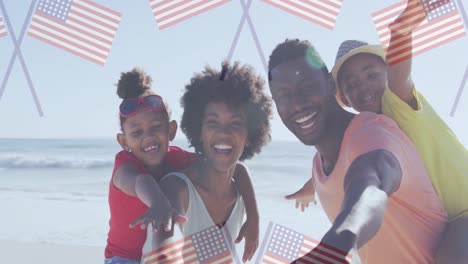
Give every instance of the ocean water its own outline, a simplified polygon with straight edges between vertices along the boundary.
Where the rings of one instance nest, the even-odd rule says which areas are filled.
[[[120,148],[116,141],[111,139],[0,139],[0,227],[0,240],[14,240],[26,242],[37,242],[81,245],[104,246],[107,237],[109,213],[107,197],[114,157]],[[330,225],[320,205],[310,207],[303,213],[294,208],[294,202],[285,200],[284,195],[294,192],[310,177],[314,148],[304,146],[298,142],[284,142],[280,141],[271,143],[263,149],[262,153],[245,163],[249,168],[257,197],[261,220],[261,240],[269,222],[279,223],[317,239],[321,237]],[[173,144],[187,148],[187,142],[177,141]]]

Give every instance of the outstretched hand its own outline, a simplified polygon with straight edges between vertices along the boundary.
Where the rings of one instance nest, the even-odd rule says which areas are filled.
[[[178,223],[182,224],[187,222],[188,219],[184,216],[180,214],[171,206],[167,200],[164,202],[162,201],[159,203],[150,207],[143,215],[133,221],[128,227],[133,228],[139,225],[141,229],[146,229],[151,222],[154,231],[157,231],[157,227],[161,227],[167,232],[171,231],[173,224],[171,223]]]
[[[289,195],[285,195],[285,199],[290,200],[296,200],[296,208],[302,207],[301,208],[302,213],[309,205],[311,203],[317,204],[317,202],[315,198],[315,188],[312,181],[311,177],[304,185],[303,187],[294,193]]]
[[[239,234],[235,241],[236,244],[241,242],[243,238],[245,240],[244,252],[243,255],[242,260],[244,263],[251,260],[258,247],[259,243],[259,221],[250,220],[248,219],[243,225],[240,230]]]

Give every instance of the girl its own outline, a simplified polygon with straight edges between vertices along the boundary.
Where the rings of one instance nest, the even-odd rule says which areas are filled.
[[[168,232],[171,228],[173,219],[180,223],[187,222],[186,218],[176,213],[159,187],[158,182],[168,172],[186,168],[197,158],[193,154],[176,147],[169,146],[169,141],[174,139],[178,125],[174,120],[170,121],[170,111],[162,98],[151,91],[151,77],[141,70],[136,68],[129,72],[122,73],[118,85],[117,93],[123,100],[119,109],[120,121],[122,133],[117,134],[117,139],[123,150],[116,155],[114,169],[109,187],[110,227],[105,254],[105,264],[128,263],[140,263],[142,249],[146,236],[146,228],[150,222],[154,228],[160,226]],[[241,192],[245,189],[246,199],[250,204],[252,216],[244,226],[244,232],[251,234],[245,238],[250,243],[258,243],[258,220],[255,216],[256,206],[250,181],[247,173],[243,167],[239,166],[236,171]],[[239,238],[243,238],[245,234],[241,233]],[[142,228],[133,228],[139,224]]]

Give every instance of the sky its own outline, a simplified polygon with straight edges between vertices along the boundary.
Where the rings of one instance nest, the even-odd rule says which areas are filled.
[[[219,68],[222,60],[227,57],[243,12],[240,0],[235,0],[182,22],[162,30],[158,29],[147,0],[120,1],[96,0],[96,2],[123,14],[122,20],[105,66],[95,64],[26,35],[20,47],[44,114],[42,118],[38,113],[21,65],[17,59],[12,70],[8,84],[0,100],[0,138],[113,138],[119,132],[118,113],[119,98],[116,93],[116,84],[122,71],[127,71],[136,66],[141,67],[153,77],[153,90],[165,98],[173,112],[173,118],[179,122],[182,111],[179,101],[185,86],[196,71],[200,72],[206,64]],[[259,0],[253,0],[249,13],[264,55],[267,60],[274,47],[288,38],[306,39],[312,42],[328,66],[332,67],[339,44],[346,39],[358,39],[373,43],[379,43],[378,36],[372,21],[370,14],[397,2],[399,0],[344,0],[335,28],[330,30],[279,9]],[[468,38],[467,36],[413,58],[413,79],[417,87],[464,144],[468,147],[468,87],[461,96],[457,110],[453,118],[449,115],[468,64]],[[242,31],[232,59],[254,66],[259,74],[266,78],[266,73],[247,22]],[[21,31],[31,0],[3,0],[16,35]],[[0,76],[3,80],[14,46],[8,35],[0,39]],[[275,110],[272,126],[273,140],[295,140],[294,136],[284,127]],[[468,0],[461,0],[464,6],[468,9]],[[179,131],[177,138],[182,140],[185,136]]]

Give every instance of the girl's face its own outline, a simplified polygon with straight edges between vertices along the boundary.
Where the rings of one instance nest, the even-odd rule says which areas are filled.
[[[201,140],[203,148],[203,153],[209,164],[216,170],[222,172],[227,171],[234,168],[243,152],[245,146],[248,142],[247,119],[245,111],[239,108],[234,108],[229,106],[225,103],[219,102],[211,102],[206,106],[202,121],[201,134]]]
[[[387,82],[387,66],[380,57],[370,54],[357,54],[348,59],[342,66],[339,72],[338,79],[338,83],[344,95],[343,102],[360,112],[367,111],[377,113],[381,113],[382,105],[382,98]]]
[[[174,138],[177,126],[175,121],[168,122],[168,115],[163,111],[151,111],[141,106],[137,113],[127,118],[123,124],[122,127],[124,134],[119,134],[118,137],[119,142],[124,149],[130,149],[133,154],[148,167],[152,168],[161,165],[167,152],[169,141]]]

